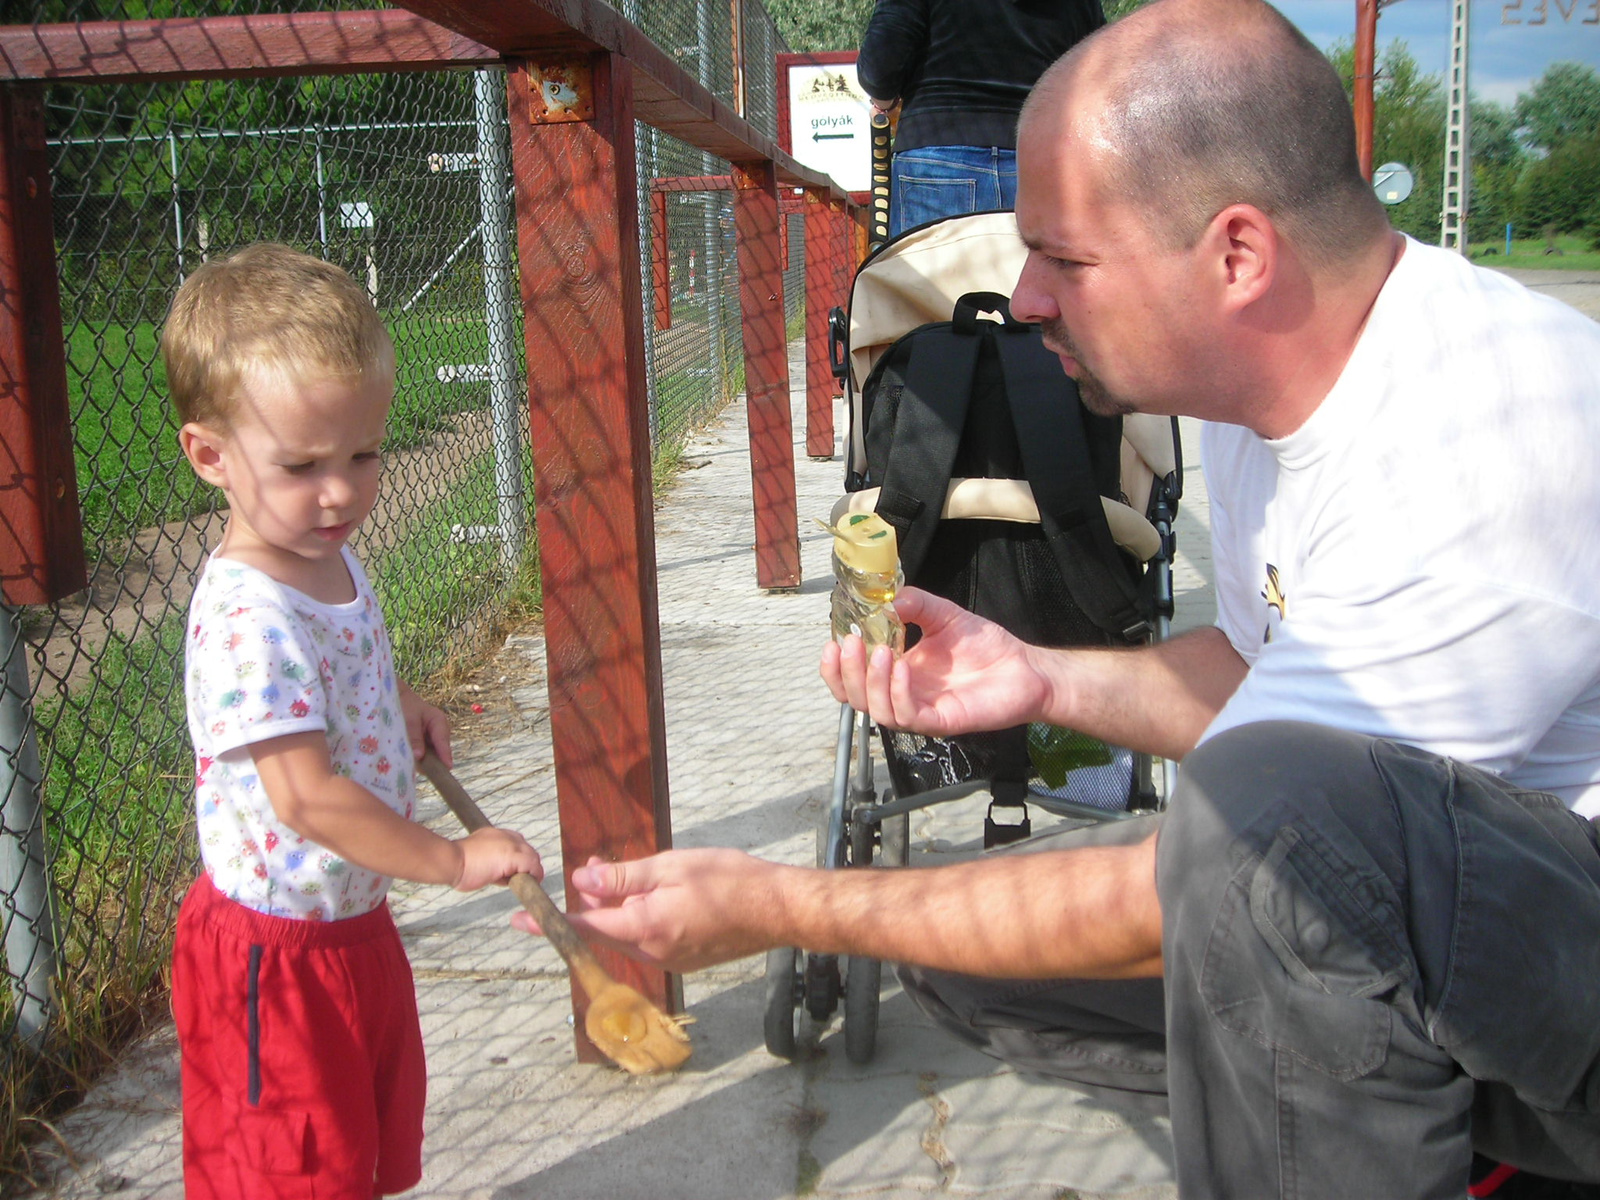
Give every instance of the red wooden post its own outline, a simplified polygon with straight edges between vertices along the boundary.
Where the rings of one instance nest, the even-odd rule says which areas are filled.
[[[747,404],[753,485],[758,587],[769,589],[798,587],[801,582],[790,392],[781,259],[779,255],[779,210],[775,172],[769,162],[733,163],[735,226],[743,324]]]
[[[653,190],[649,193],[651,222],[651,258],[655,329],[664,331],[671,328],[670,250],[667,199],[665,191]]]
[[[41,91],[37,86],[0,85],[0,581],[6,605],[45,604],[86,587],[87,577],[74,461],[51,204],[50,177]]]
[[[596,855],[612,861],[649,854],[671,845],[646,385],[631,72],[625,59],[605,53],[508,62],[508,86],[541,567],[543,576],[552,736],[557,773],[562,857],[568,872]],[[682,1007],[678,978],[597,948],[607,969],[666,1009]],[[546,114],[539,73],[559,73],[580,98],[570,111]],[[599,1054],[582,1033],[585,999],[574,989],[579,1058],[597,1062]]]
[[[828,311],[844,299],[839,287],[839,226],[825,194],[809,188],[805,195],[805,297],[806,424],[806,452],[811,458],[826,459],[834,455],[833,403],[835,391],[828,346]]]

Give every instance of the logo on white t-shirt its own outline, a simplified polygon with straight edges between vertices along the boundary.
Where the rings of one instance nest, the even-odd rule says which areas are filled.
[[[1287,610],[1287,601],[1282,589],[1278,569],[1270,563],[1266,565],[1266,585],[1260,596],[1267,601],[1267,616],[1262,639],[1264,645],[1272,642],[1275,628],[1285,619]]]

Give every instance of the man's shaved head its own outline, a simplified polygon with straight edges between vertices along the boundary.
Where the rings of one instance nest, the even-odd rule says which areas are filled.
[[[1052,66],[1033,91],[1020,119],[1024,133],[1083,138],[1094,150],[1104,198],[1129,204],[1144,215],[1150,230],[1174,246],[1193,246],[1213,216],[1234,203],[1253,205],[1268,216],[1312,264],[1331,267],[1388,233],[1387,217],[1358,167],[1351,107],[1328,60],[1275,9],[1260,0],[1159,0],[1097,33]]]

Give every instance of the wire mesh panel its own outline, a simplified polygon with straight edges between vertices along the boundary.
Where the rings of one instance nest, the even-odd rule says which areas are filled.
[[[43,938],[56,957],[60,1003],[73,1019],[112,1024],[135,1012],[163,967],[175,901],[194,869],[192,754],[185,729],[182,660],[186,604],[207,553],[221,537],[220,495],[198,482],[180,453],[157,348],[162,318],[176,286],[203,261],[255,240],[278,240],[341,265],[373,295],[396,344],[397,374],[381,500],[354,543],[383,600],[398,661],[407,677],[429,676],[459,655],[502,600],[531,576],[524,552],[531,515],[519,309],[515,306],[503,76],[494,71],[145,86],[52,88],[47,103],[68,379],[91,586],[68,600],[20,613],[28,654],[23,657],[42,772],[43,830],[55,911]]]
[[[44,1052],[6,1060],[53,1063],[75,1073],[140,1019],[159,992],[178,901],[198,865],[192,818],[194,759],[185,724],[182,668],[187,601],[226,520],[219,494],[197,481],[180,452],[157,341],[175,289],[202,263],[253,241],[276,240],[343,266],[373,297],[396,344],[397,375],[379,503],[353,543],[382,600],[401,675],[422,681],[474,652],[505,604],[537,599],[526,373],[517,297],[503,73],[497,70],[48,88],[46,112],[75,456],[90,577],[88,589],[55,604],[8,611],[0,633],[10,664],[0,702],[0,903],[10,988],[0,988],[0,1040]],[[729,165],[641,124],[637,132],[652,422],[657,449],[671,449],[744,387],[732,192],[717,184]],[[620,7],[684,68],[730,105],[741,87],[750,121],[769,136],[775,132],[773,57],[782,40],[755,0],[649,0]],[[28,14],[35,22],[197,16],[190,5],[39,0]],[[792,339],[803,331],[804,220],[787,214],[786,310]],[[247,1],[206,5],[205,16],[370,6]],[[662,236],[650,237],[659,181],[701,178],[700,189],[667,191]],[[736,71],[733,26],[744,31],[746,61]],[[0,1110],[9,1144],[19,1110]]]

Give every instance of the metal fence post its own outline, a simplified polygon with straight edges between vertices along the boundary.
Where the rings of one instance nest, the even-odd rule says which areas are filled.
[[[642,227],[648,228],[648,216],[652,182],[657,175],[656,154],[658,131],[644,123],[635,121],[635,151],[638,164],[638,202]],[[658,390],[655,367],[655,322],[650,308],[653,302],[653,291],[646,291],[652,300],[647,306],[647,319],[644,323],[647,406],[652,455],[659,447],[660,423]],[[640,237],[641,276],[646,282],[652,279],[651,259],[652,247],[649,237]],[[624,18],[632,24],[642,29],[642,13],[640,0],[623,0],[622,11]]]
[[[3,907],[3,937],[7,966],[16,995],[16,1040],[36,1051],[40,1049],[54,1010],[58,939],[47,869],[40,797],[42,774],[29,701],[30,693],[21,608],[3,605],[4,623],[0,638],[9,639],[3,692],[0,696],[0,903]]]
[[[502,566],[508,578],[521,561],[524,549],[526,509],[521,456],[523,406],[518,395],[519,374],[516,353],[515,286],[510,247],[513,234],[506,201],[506,186],[510,170],[509,138],[504,115],[506,91],[501,70],[485,69],[475,72],[475,107],[478,137],[478,165],[488,357]]]
[[[703,273],[706,290],[706,307],[714,373],[719,403],[730,399],[725,386],[727,371],[721,272],[720,268],[721,232],[720,211],[722,202],[720,192],[706,192],[703,228],[705,263]],[[712,51],[713,26],[709,0],[696,0],[699,81],[709,91],[715,93],[714,62]],[[702,157],[703,173],[709,176],[717,173],[717,159],[706,152]]]
[[[175,134],[169,129],[167,136],[170,166],[172,177],[172,197],[176,261],[178,285],[182,284],[186,278],[184,255],[185,234],[181,210],[180,169]]]
[[[321,126],[317,125],[315,132],[315,165],[318,199],[318,234],[321,258],[327,262],[328,256],[327,204],[325,171],[323,152],[323,136]]]

